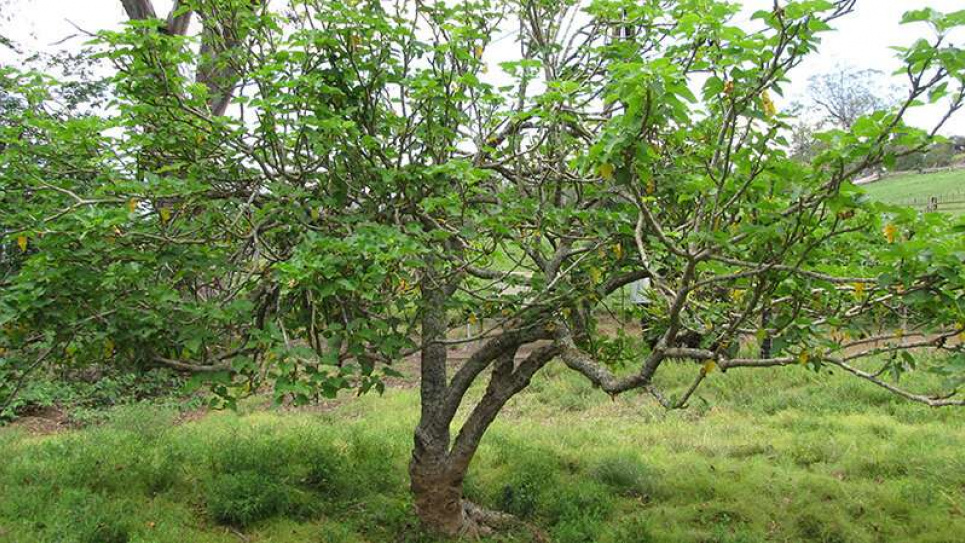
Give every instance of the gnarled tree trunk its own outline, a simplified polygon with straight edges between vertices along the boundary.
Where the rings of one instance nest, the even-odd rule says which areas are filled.
[[[474,530],[473,522],[466,514],[463,502],[463,481],[466,470],[454,468],[448,460],[438,461],[427,459],[416,451],[413,455],[409,469],[411,489],[414,498],[416,514],[425,528],[432,532],[450,536],[461,535]]]
[[[421,418],[414,435],[414,446],[409,468],[411,489],[414,498],[416,514],[427,531],[446,536],[485,534],[509,520],[507,515],[486,511],[464,500],[463,484],[468,468],[485,432],[501,409],[510,398],[527,386],[533,375],[559,352],[556,346],[544,346],[517,363],[516,355],[521,345],[550,337],[541,327],[524,333],[516,331],[504,332],[485,342],[449,379],[447,366],[448,356],[444,342],[449,323],[445,311],[445,299],[453,294],[429,276],[424,280],[423,287],[421,370]],[[450,426],[467,390],[480,374],[492,365],[492,370],[486,391],[470,413],[455,439],[451,437]]]

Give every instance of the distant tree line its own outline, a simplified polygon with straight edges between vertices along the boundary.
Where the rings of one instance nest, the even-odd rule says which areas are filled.
[[[896,162],[894,169],[901,171],[920,170],[935,168],[942,168],[965,164],[965,136],[955,136],[943,141],[936,142],[923,152],[910,154],[899,158]]]

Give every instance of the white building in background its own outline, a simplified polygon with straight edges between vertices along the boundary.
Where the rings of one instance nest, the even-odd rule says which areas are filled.
[[[652,286],[649,278],[645,278],[629,284],[627,288],[630,302],[635,305],[649,305],[652,301]]]

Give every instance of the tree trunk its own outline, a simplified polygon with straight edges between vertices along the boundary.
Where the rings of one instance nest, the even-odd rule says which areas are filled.
[[[461,535],[475,537],[518,522],[509,515],[484,509],[463,500],[463,482],[473,457],[486,430],[509,399],[528,385],[532,376],[560,351],[557,346],[549,345],[536,349],[514,369],[514,358],[519,346],[515,344],[496,356],[496,362],[486,391],[470,414],[450,450],[448,424],[420,424],[415,433],[414,447],[409,472],[416,513],[425,529],[434,533],[447,536]],[[434,417],[431,409],[425,411],[424,418],[450,421],[452,417],[442,403],[437,403]],[[423,365],[432,362],[423,355]],[[423,402],[426,398],[426,392],[423,388]]]
[[[548,338],[548,331],[541,329],[530,331],[531,336],[513,332],[489,340],[472,355],[450,380],[448,374],[448,353],[445,341],[450,322],[446,312],[447,301],[455,291],[454,283],[446,283],[430,261],[422,281],[420,384],[421,417],[414,433],[414,445],[409,469],[411,489],[416,513],[426,531],[445,536],[476,536],[488,533],[494,526],[507,523],[507,515],[483,509],[463,500],[463,481],[483,435],[507,400],[527,385],[531,377],[557,353],[556,347],[543,347],[535,350],[516,367],[514,363],[516,353],[523,343]],[[453,443],[450,426],[467,390],[478,374],[495,361],[486,392],[471,412]]]
[[[414,453],[410,465],[410,482],[415,504],[415,512],[426,530],[440,535],[453,536],[464,535],[473,531],[473,524],[466,514],[463,502],[463,481],[465,474],[465,469],[455,468],[445,461],[439,462],[427,460]]]
[[[446,414],[444,409],[448,388],[448,354],[444,342],[448,326],[445,303],[449,293],[430,264],[422,284],[423,304],[421,321],[422,343],[420,364],[421,382],[421,414],[414,438],[414,445],[410,466],[410,486],[414,499],[416,513],[426,530],[440,535],[453,536],[466,533],[467,521],[462,504],[462,484],[466,469],[454,472],[448,453],[451,439],[449,426],[452,418]]]
[[[762,310],[761,317],[761,328],[764,332],[760,347],[760,357],[765,359],[770,358],[773,346],[773,338],[767,331],[767,327],[769,326],[770,318],[770,310],[766,307]]]

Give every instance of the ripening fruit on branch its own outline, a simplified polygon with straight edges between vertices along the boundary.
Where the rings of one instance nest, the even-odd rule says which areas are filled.
[[[883,233],[889,244],[890,243],[894,243],[897,238],[898,228],[894,224],[888,223],[883,229]]]
[[[865,284],[861,282],[857,282],[852,285],[854,290],[854,297],[859,300],[864,297],[865,289]]]
[[[770,96],[769,91],[766,89],[762,92],[761,97],[762,103],[765,116],[769,117],[773,117],[777,112],[776,107]]]
[[[591,283],[594,285],[600,284],[602,280],[602,272],[599,268],[593,267],[595,268],[591,268],[589,273],[590,275]]]
[[[17,244],[21,251],[22,252],[26,252],[28,245],[28,239],[26,236],[22,235],[17,237]]]
[[[608,163],[606,163],[599,166],[598,172],[601,177],[606,180],[611,180],[613,177],[615,169],[613,165]]]

